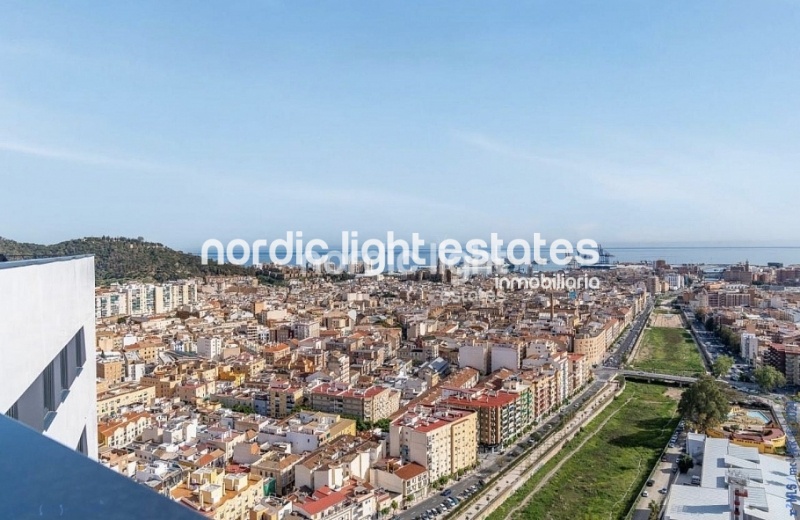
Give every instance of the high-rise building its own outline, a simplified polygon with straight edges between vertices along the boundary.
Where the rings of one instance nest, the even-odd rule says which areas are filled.
[[[0,263],[0,402],[0,410],[46,436],[96,459],[97,455],[96,398],[96,368],[94,360],[95,330],[95,292],[94,257],[83,256]]]

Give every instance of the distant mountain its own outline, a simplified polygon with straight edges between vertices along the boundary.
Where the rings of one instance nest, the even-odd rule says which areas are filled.
[[[95,255],[96,281],[98,285],[131,280],[151,281],[160,282],[210,274],[233,275],[256,274],[255,269],[241,266],[227,265],[218,265],[212,262],[208,265],[202,265],[198,256],[171,249],[159,243],[147,242],[140,238],[136,239],[117,237],[90,237],[71,240],[51,245],[44,245],[18,242],[0,237],[0,256],[5,255],[8,260],[35,257],[52,257],[90,254]]]

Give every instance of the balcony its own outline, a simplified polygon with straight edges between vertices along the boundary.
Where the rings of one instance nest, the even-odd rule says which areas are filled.
[[[4,497],[0,502],[0,518],[20,520],[29,519],[49,519],[78,520],[97,518],[112,520],[138,520],[144,518],[156,520],[200,520],[202,516],[108,469],[96,462],[44,436],[16,421],[0,414],[0,455],[5,471],[0,473],[0,483]]]

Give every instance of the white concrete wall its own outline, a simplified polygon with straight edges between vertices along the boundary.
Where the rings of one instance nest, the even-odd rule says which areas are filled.
[[[94,311],[94,258],[86,257],[0,264],[0,413],[5,413],[41,374],[45,368],[77,334],[82,327],[84,331],[84,365],[70,387],[68,395],[58,405],[55,416],[44,434],[72,449],[77,447],[85,426],[89,457],[97,458],[95,334]],[[60,388],[59,372],[55,374],[56,388]]]
[[[519,352],[514,346],[494,345],[491,348],[491,366],[490,371],[493,372],[503,368],[515,371],[519,370],[520,366]]]

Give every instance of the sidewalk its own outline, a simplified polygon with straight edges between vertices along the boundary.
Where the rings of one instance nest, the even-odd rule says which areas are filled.
[[[475,503],[470,504],[469,508],[456,517],[457,520],[473,520],[477,518],[484,518],[490,514],[507,498],[523,485],[527,479],[542,467],[547,461],[558,453],[559,449],[551,450],[554,446],[567,442],[582,427],[599,414],[612,399],[618,388],[618,384],[607,384],[571,420],[558,431],[537,447],[521,462],[504,474],[500,480],[492,484],[492,488],[480,495]]]

